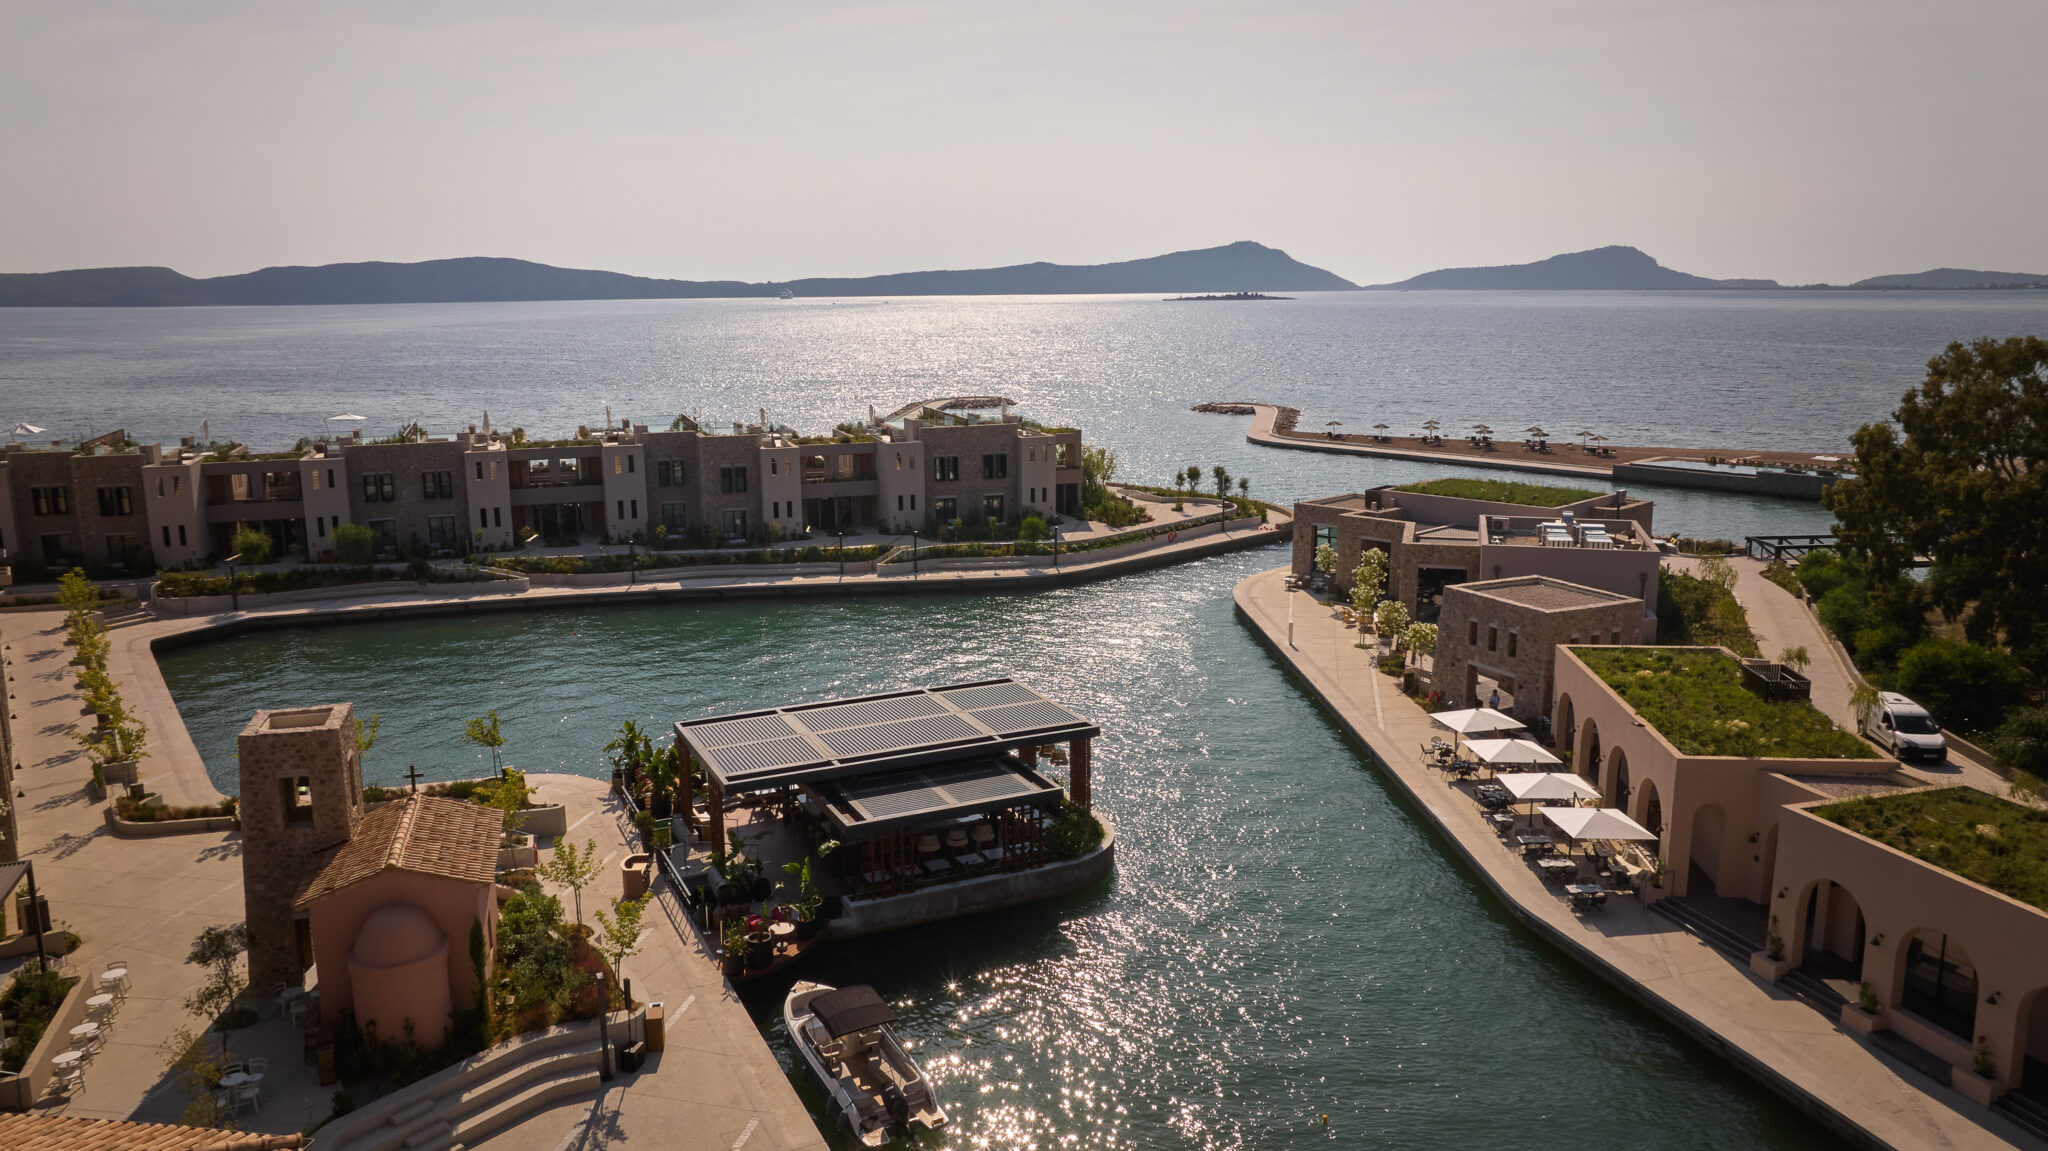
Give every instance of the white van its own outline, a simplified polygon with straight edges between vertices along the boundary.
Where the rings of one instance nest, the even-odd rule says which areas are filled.
[[[1865,734],[1904,763],[1920,759],[1937,764],[1946,760],[1946,742],[1937,723],[1923,707],[1899,693],[1886,692],[1881,694],[1879,707],[1873,710],[1865,726]]]

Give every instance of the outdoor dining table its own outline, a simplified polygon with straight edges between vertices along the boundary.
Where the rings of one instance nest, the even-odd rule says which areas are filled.
[[[1554,880],[1568,874],[1576,875],[1578,865],[1575,861],[1555,856],[1548,856],[1538,860],[1537,865],[1548,879]]]
[[[76,1050],[67,1050],[58,1054],[52,1058],[53,1065],[61,1069],[77,1063],[83,1058],[83,1052]]]
[[[260,1084],[263,1078],[263,1074],[239,1071],[222,1076],[220,1080],[220,1086],[231,1089]]]
[[[71,1028],[69,1033],[75,1039],[87,1039],[98,1035],[101,1029],[99,1024],[95,1022],[85,1022]]]
[[[1554,849],[1555,842],[1547,833],[1518,833],[1516,840],[1526,853],[1545,854]]]
[[[103,992],[90,996],[86,1001],[86,1006],[90,1009],[98,1009],[107,1007],[113,1004],[115,997],[110,993]]]

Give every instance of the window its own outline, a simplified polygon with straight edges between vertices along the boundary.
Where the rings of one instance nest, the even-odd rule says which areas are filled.
[[[427,518],[429,545],[436,551],[451,550],[457,547],[459,540],[454,515],[434,515]]]
[[[952,497],[943,497],[934,500],[933,513],[942,522],[949,522],[957,518],[957,499]]]
[[[484,480],[484,461],[480,460],[476,462],[476,479],[480,481]]]
[[[1074,445],[1061,443],[1054,446],[1055,454],[1055,466],[1060,469],[1067,469],[1075,466],[1072,455]]]
[[[637,457],[629,454],[625,457],[626,461],[626,469],[628,474],[636,474],[636,463]]]
[[[1317,525],[1314,530],[1314,541],[1315,549],[1319,549],[1324,546],[1328,546],[1335,550],[1337,545],[1337,533],[1334,525]]]
[[[160,498],[163,498],[165,494],[165,490],[163,478],[159,477],[157,486],[158,488],[158,494]]]
[[[1478,642],[1478,625],[1476,621],[1469,622],[1468,639],[1468,645],[1472,646],[1476,646]]]
[[[998,479],[1007,477],[1007,453],[997,453],[995,454],[983,454],[983,479]]]
[[[663,503],[661,507],[661,523],[672,532],[682,531],[686,525],[686,504],[680,503]]]
[[[109,486],[97,488],[99,515],[108,517],[129,515],[133,513],[131,493],[131,488],[127,486]]]
[[[1923,930],[1915,932],[1908,945],[1902,1004],[1917,1015],[1967,1041],[1973,1036],[1978,986],[1977,973],[1970,959],[1957,944],[1944,934]]]
[[[629,507],[629,519],[638,519],[637,499],[629,499],[628,503]]]
[[[497,461],[494,460],[489,462],[488,477],[490,480],[495,481],[497,477]]]
[[[720,493],[743,493],[747,491],[747,469],[745,465],[734,465],[720,467]]]
[[[657,486],[681,486],[685,483],[683,462],[679,460],[665,460],[657,462]]]
[[[378,553],[395,552],[398,546],[398,535],[395,519],[370,519],[367,524],[373,535],[373,546]]]
[[[725,509],[722,514],[723,535],[729,540],[744,539],[747,533],[747,521],[746,512],[742,509]]]
[[[171,529],[169,525],[164,525],[162,528],[163,543],[165,547],[171,546]]]
[[[143,552],[135,535],[126,533],[115,533],[106,536],[109,563],[118,567],[138,566]]]
[[[331,468],[327,470],[327,484],[331,490],[335,485],[335,471]],[[174,476],[174,492],[176,489],[177,477]]]
[[[1490,652],[1497,650],[1498,630],[1497,626],[1489,626],[1487,630],[1487,650]]]
[[[387,502],[395,502],[395,476],[391,473],[365,473],[363,477],[363,500],[368,503]]]
[[[177,530],[177,537],[179,546],[185,546],[187,542],[187,531],[186,526],[181,524]]]
[[[453,498],[452,472],[447,470],[422,472],[423,497],[427,499],[444,499]]]
[[[779,474],[779,462],[775,457],[770,457],[769,462],[770,466],[769,470],[771,475],[775,475]]]
[[[934,458],[934,480],[939,482],[954,481],[959,480],[959,456],[942,456]]]
[[[917,496],[913,493],[910,497],[910,510],[915,511],[917,507]]]
[[[626,512],[625,501],[622,499],[616,501],[616,518],[622,520],[626,519]]]
[[[900,451],[895,454],[895,470],[900,471],[904,469],[904,458]]]
[[[905,510],[905,499],[904,495],[899,494],[897,498],[898,509],[899,513]]]
[[[623,475],[623,457],[619,456],[614,456],[614,475]]]
[[[327,516],[316,517],[316,530],[318,537],[325,538],[327,534]]]
[[[480,528],[490,528],[490,513],[489,509],[480,509]]]
[[[1508,635],[1508,642],[1507,653],[1508,657],[1512,658],[1516,656],[1518,651],[1518,633],[1514,631],[1510,631]]]
[[[983,498],[983,513],[985,518],[992,521],[1001,521],[1004,517],[1004,496],[997,494],[986,494]]]
[[[502,528],[502,507],[491,509],[494,523],[493,527]]]
[[[1619,645],[1621,642],[1621,633],[1619,629],[1615,629],[1611,631],[1610,644]]]
[[[278,778],[280,801],[286,823],[298,823],[311,822],[314,817],[310,792],[310,778],[306,776]]]
[[[36,486],[31,488],[33,511],[37,516],[48,516],[69,514],[68,488],[61,486]]]

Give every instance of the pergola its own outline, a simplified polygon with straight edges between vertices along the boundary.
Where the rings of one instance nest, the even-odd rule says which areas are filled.
[[[1060,789],[1035,770],[1042,751],[1064,743],[1068,746],[1069,798],[1083,810],[1091,809],[1091,744],[1101,728],[1014,680],[1006,678],[718,716],[674,724],[677,744],[706,769],[706,838],[722,855],[727,798],[805,785],[825,804],[827,816],[839,831],[907,836],[912,827],[937,820],[1053,803]],[[695,805],[693,770],[681,771],[684,811]]]

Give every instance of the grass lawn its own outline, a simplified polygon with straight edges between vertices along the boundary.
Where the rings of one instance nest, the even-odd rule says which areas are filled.
[[[1740,665],[1731,657],[1710,651],[1631,647],[1574,647],[1572,651],[1683,754],[1706,756],[1873,759],[1878,753],[1856,735],[1836,729],[1827,717],[1803,701],[1768,702],[1742,686]]]
[[[2048,911],[2048,813],[2020,805],[1965,786],[1930,791],[1853,799],[1814,809],[1817,815],[1939,867],[2031,905]]]
[[[1746,611],[1729,591],[1708,580],[1681,572],[1665,570],[1659,579],[1658,627],[1657,642],[1662,645],[1685,646],[1725,646],[1740,656],[1757,657],[1761,654],[1747,623]]]
[[[1487,479],[1443,478],[1434,480],[1397,486],[1396,490],[1458,498],[1543,507],[1557,507],[1602,495],[1597,491],[1521,482]]]

